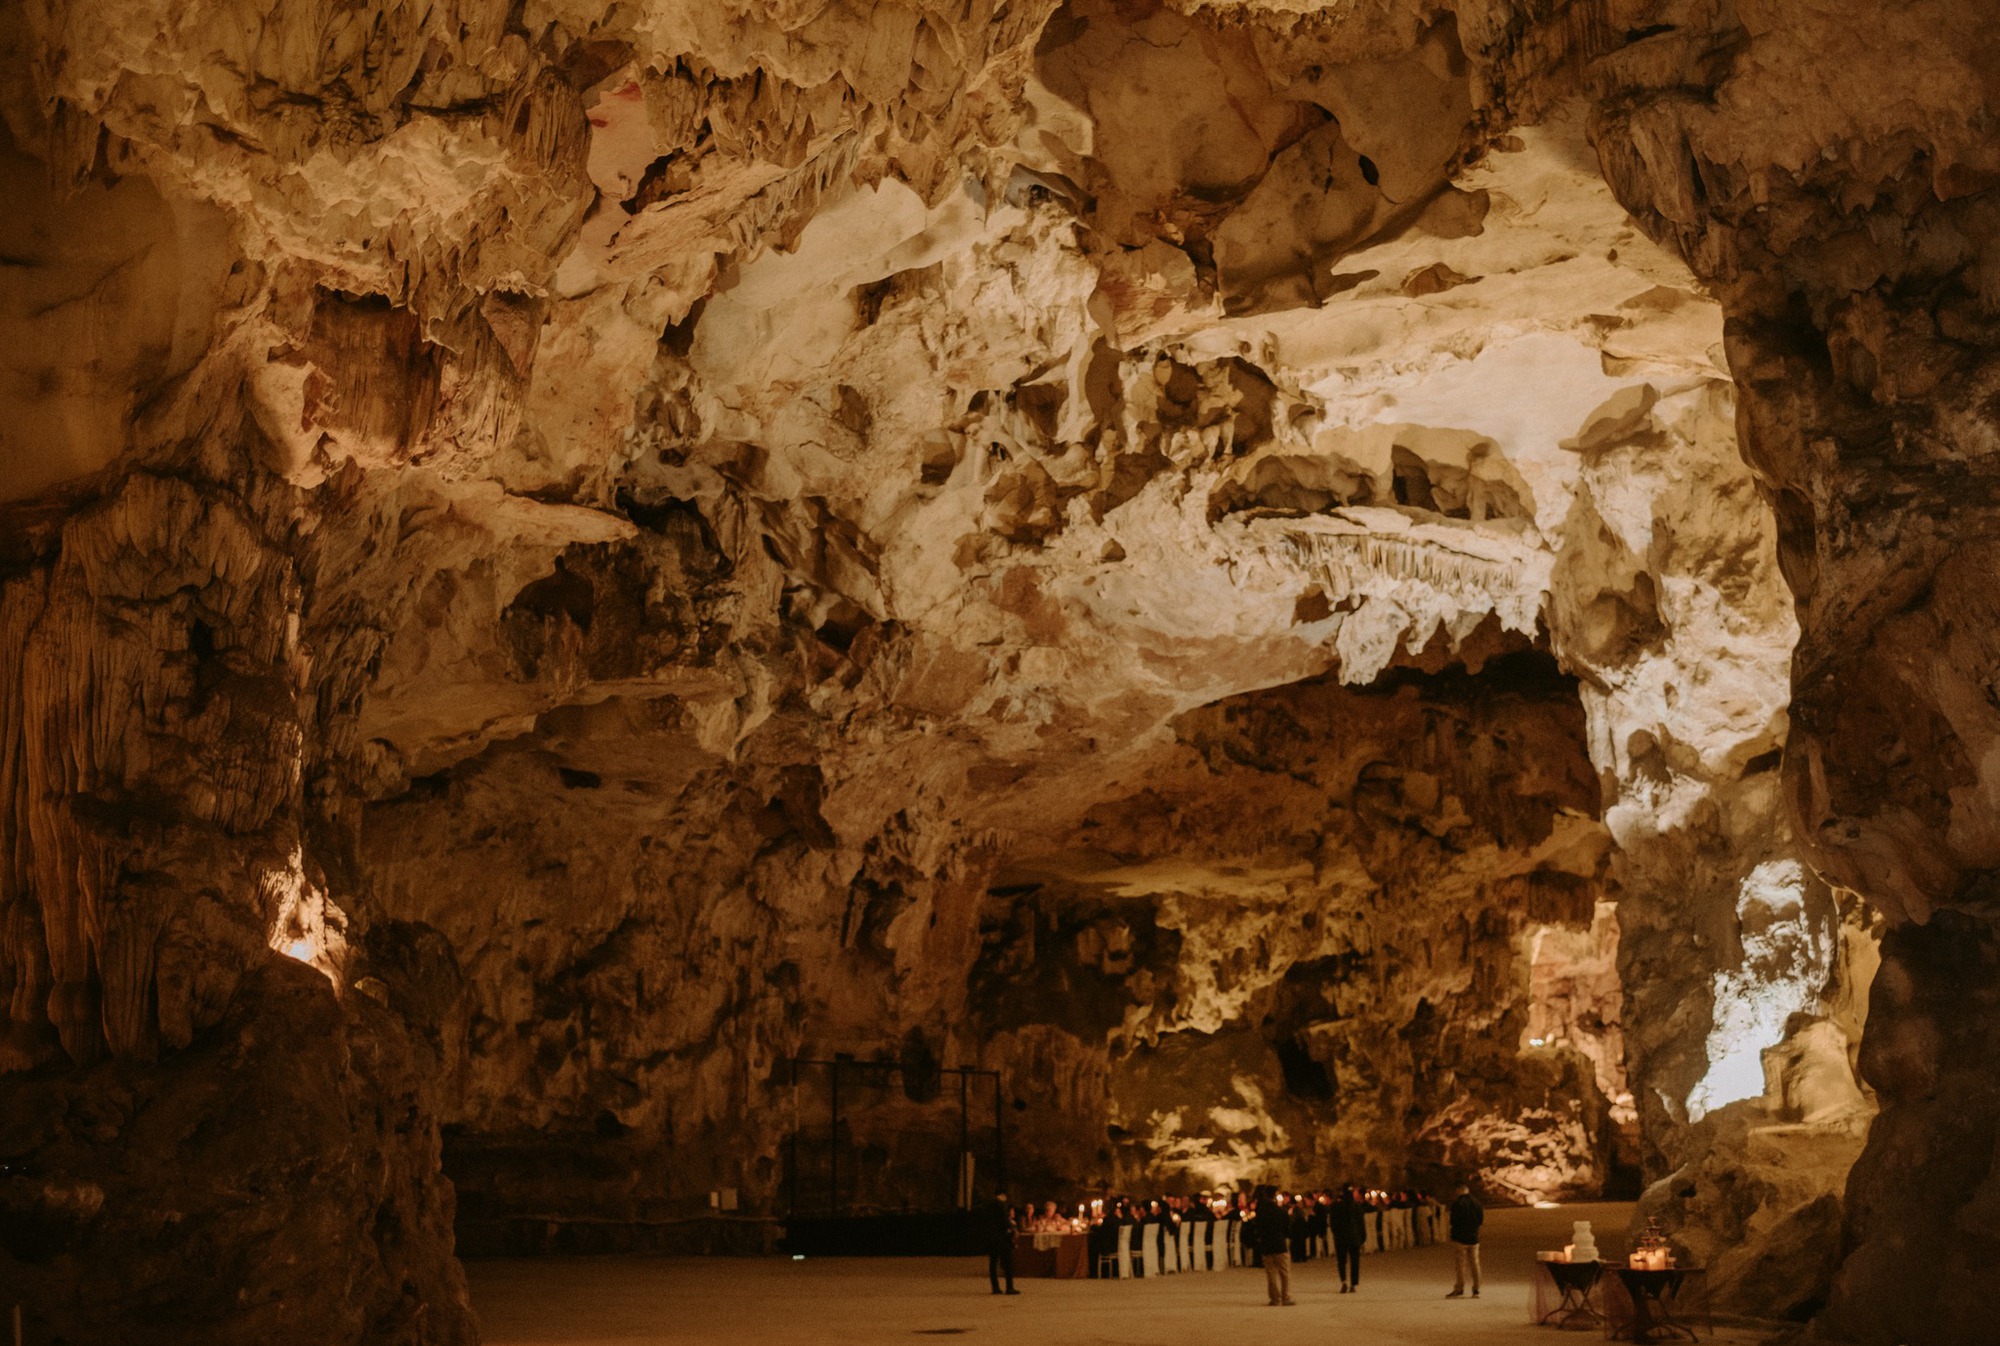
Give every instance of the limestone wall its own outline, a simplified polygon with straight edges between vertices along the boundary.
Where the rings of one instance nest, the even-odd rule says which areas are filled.
[[[456,1178],[465,1228],[500,1242],[584,1226],[660,1243],[728,1187],[754,1215],[789,1201],[819,1106],[783,1063],[828,1053],[1001,1069],[1015,1173],[1047,1181],[1200,1186],[1252,1178],[1469,1174],[1503,1198],[1634,1181],[1739,1309],[1807,1317],[1852,1340],[1975,1339],[1968,1308],[1902,1273],[1921,1209],[1961,1211],[1925,1258],[1969,1284],[1992,1259],[1978,1166],[1992,1139],[1986,1019],[1980,458],[1989,430],[1990,129],[1974,9],[1940,0],[1872,25],[1856,6],[1419,6],[738,4],[163,7],[79,0],[0,14],[9,196],[0,486],[0,939],[5,1207],[90,1256],[6,1265],[52,1322],[125,1322],[126,1234],[91,1192],[166,1211],[151,1118],[200,1113],[225,1140],[200,1165],[205,1247],[257,1246],[264,1216],[223,1197],[261,1162],[258,1099],[195,1089],[247,1052],[278,1106],[314,1104],[327,1179],[286,1188],[291,1230],[342,1230],[353,1340],[458,1341],[472,1330],[447,1240]],[[855,1202],[922,1203],[955,1146],[950,1100],[873,1084],[849,1118]],[[192,1298],[152,1324],[160,1340],[277,1328]],[[282,1300],[307,1263],[270,1258],[243,1279]],[[1898,56],[1893,80],[1835,81],[1879,47]],[[1877,1094],[1889,1104],[1844,1194]]]

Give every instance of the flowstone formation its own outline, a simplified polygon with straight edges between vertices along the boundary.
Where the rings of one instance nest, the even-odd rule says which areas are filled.
[[[688,4],[151,10],[88,0],[3,13],[6,221],[0,511],[0,988],[9,1004],[0,1104],[5,1289],[56,1332],[131,1340],[471,1341],[460,1248],[760,1247],[774,1215],[951,1204],[962,1169],[952,1065],[999,1070],[999,1097],[964,1096],[982,1149],[997,1105],[1020,1178],[1142,1187],[1463,1173],[1495,1199],[1558,1198],[1635,1182],[1737,1310],[1805,1318],[1834,1340],[1980,1340],[1957,1286],[1992,1266],[1989,951],[1977,508],[1990,250],[1977,37],[1940,45],[1960,10],[1936,3],[1889,24],[1914,73],[1865,95],[1826,82],[1865,29],[1842,5],[1742,15],[1640,3],[1295,11],[1257,4]],[[851,1073],[839,1131],[814,1057],[894,1064]],[[1844,1201],[1877,1090],[1888,1104]]]

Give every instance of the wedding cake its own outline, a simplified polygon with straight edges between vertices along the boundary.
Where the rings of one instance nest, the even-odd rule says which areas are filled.
[[[1573,1239],[1571,1247],[1571,1260],[1575,1262],[1587,1262],[1599,1260],[1590,1220],[1580,1220],[1573,1223]]]

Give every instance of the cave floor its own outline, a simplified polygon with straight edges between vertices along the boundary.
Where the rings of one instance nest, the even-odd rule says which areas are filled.
[[[1216,1339],[1251,1329],[1261,1346],[1325,1342],[1328,1330],[1363,1331],[1372,1346],[1556,1340],[1565,1334],[1527,1324],[1528,1268],[1536,1248],[1562,1245],[1574,1219],[1591,1218],[1607,1246],[1620,1247],[1632,1206],[1590,1205],[1548,1210],[1499,1210],[1489,1214],[1482,1248],[1485,1286],[1481,1299],[1446,1300],[1453,1264],[1449,1247],[1431,1247],[1364,1258],[1362,1293],[1342,1297],[1330,1258],[1294,1269],[1295,1312],[1269,1312],[1261,1271],[1243,1269],[1165,1278],[1159,1282],[1023,1281],[1018,1298],[993,1298],[985,1285],[983,1259],[721,1259],[614,1257],[474,1261],[467,1267],[487,1346],[750,1346],[907,1341],[911,1336],[958,1336],[1050,1346],[1158,1346],[1166,1341]],[[1733,1346],[1762,1341],[1768,1333],[1720,1327],[1713,1340]]]

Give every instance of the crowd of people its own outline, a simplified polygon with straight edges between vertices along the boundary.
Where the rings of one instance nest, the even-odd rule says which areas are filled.
[[[995,1293],[1013,1293],[1011,1240],[1016,1233],[1088,1235],[1091,1275],[1148,1275],[1140,1260],[1117,1268],[1116,1250],[1143,1246],[1153,1225],[1163,1226],[1163,1244],[1177,1244],[1185,1224],[1235,1223],[1243,1226],[1232,1241],[1242,1263],[1265,1268],[1272,1304],[1291,1304],[1289,1281],[1291,1264],[1329,1256],[1336,1259],[1342,1294],[1360,1289],[1362,1254],[1428,1245],[1449,1238],[1459,1246],[1460,1295],[1469,1271],[1474,1296],[1478,1293],[1477,1231],[1483,1212],[1464,1188],[1449,1208],[1424,1190],[1379,1189],[1350,1185],[1287,1193],[1267,1186],[1248,1194],[1207,1192],[1190,1197],[1102,1198],[1067,1207],[1050,1201],[1015,1208],[1002,1195],[989,1218],[989,1276]],[[1121,1241],[1121,1229],[1135,1231]],[[1470,1267],[1464,1248],[1471,1244]]]

